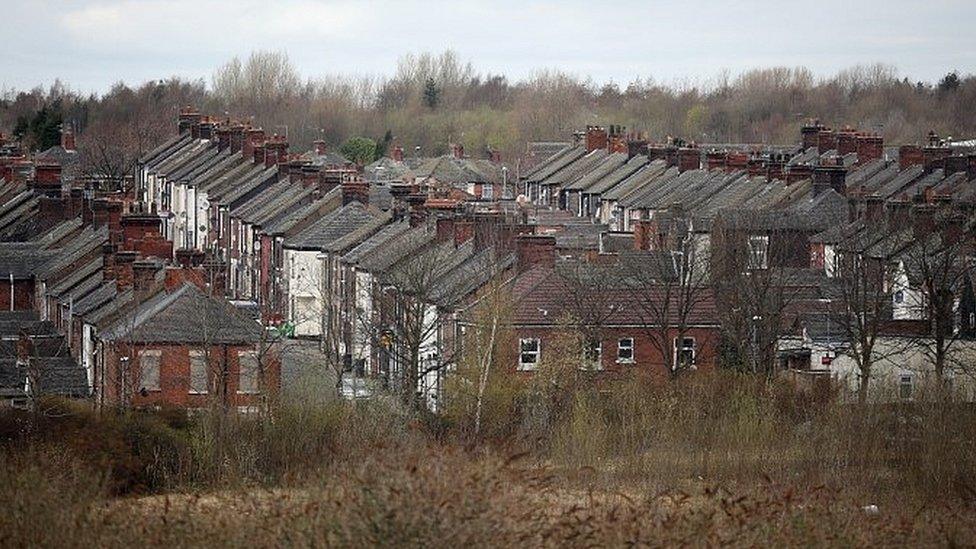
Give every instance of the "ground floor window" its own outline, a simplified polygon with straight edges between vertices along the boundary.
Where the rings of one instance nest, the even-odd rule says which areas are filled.
[[[691,337],[683,337],[681,338],[675,338],[674,342],[675,352],[675,368],[688,368],[694,366],[696,362],[696,353],[695,338]]]
[[[160,391],[160,374],[161,350],[141,350],[138,355],[139,359],[140,385],[140,390],[153,391]]]
[[[538,365],[541,354],[540,346],[540,342],[538,338],[522,338],[520,341],[520,350],[519,369],[524,370],[534,370]]]
[[[190,385],[189,392],[192,394],[206,394],[208,391],[208,372],[206,356],[202,351],[190,351]]]
[[[618,356],[617,361],[620,363],[634,363],[634,338],[627,338],[622,338],[618,340]]]
[[[912,399],[914,386],[912,374],[902,374],[899,379],[899,397],[904,400],[908,400]]]

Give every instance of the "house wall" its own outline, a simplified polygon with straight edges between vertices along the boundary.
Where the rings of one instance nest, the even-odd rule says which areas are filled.
[[[322,279],[323,275],[321,261],[317,258],[318,252],[285,249],[285,266],[288,289],[288,321],[295,325],[295,336],[317,337],[321,335],[321,328],[323,309]]]
[[[19,280],[15,279],[13,285],[13,307],[11,307],[11,285],[8,277],[0,280],[0,310],[5,311],[15,310],[20,311],[32,310],[34,305],[35,284],[33,280]]]
[[[639,372],[648,374],[663,381],[669,376],[662,353],[648,335],[645,328],[636,327],[615,327],[602,329],[601,343],[602,347],[601,358],[602,371],[609,373]],[[694,337],[696,353],[695,364],[697,370],[712,370],[717,366],[718,346],[721,332],[717,326],[691,328],[685,332],[684,337]],[[523,338],[536,338],[540,339],[541,362],[545,363],[547,350],[552,349],[560,335],[555,327],[515,327],[515,345],[519,345],[519,340]],[[632,363],[618,362],[618,341],[623,338],[634,338],[635,356]],[[518,349],[513,349],[514,368],[518,368]],[[672,341],[677,335],[677,330],[671,330],[668,337]]]
[[[210,381],[207,393],[190,393],[190,351],[204,351],[203,347],[181,344],[141,344],[115,343],[105,346],[105,372],[107,381],[104,388],[105,405],[122,404],[123,398],[120,388],[124,391],[130,405],[136,407],[172,406],[184,408],[202,408],[216,403],[236,407],[257,407],[263,404],[265,398],[276,394],[280,385],[280,360],[275,350],[269,351],[261,359],[261,366],[264,371],[260,382],[260,391],[256,393],[240,393],[240,353],[256,351],[255,345],[212,345],[207,349]],[[160,352],[159,390],[142,391],[140,387],[141,371],[139,351],[155,350]],[[129,357],[128,366],[123,367],[122,357]]]

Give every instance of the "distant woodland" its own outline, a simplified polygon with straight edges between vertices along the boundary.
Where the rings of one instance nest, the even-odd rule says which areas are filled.
[[[857,66],[828,77],[818,77],[805,68],[760,68],[737,75],[722,71],[697,84],[660,83],[650,79],[604,84],[555,70],[541,70],[528,79],[513,81],[500,74],[482,73],[453,53],[406,55],[400,61],[394,75],[384,77],[304,76],[284,53],[258,51],[245,58],[235,58],[215,70],[209,81],[174,77],[133,86],[120,82],[104,95],[81,95],[70,90],[70,83],[56,82],[51,88],[4,92],[0,98],[0,132],[19,136],[29,147],[40,150],[57,143],[60,124],[71,125],[79,136],[79,148],[98,147],[102,157],[108,151],[124,169],[142,152],[175,130],[176,113],[180,106],[193,105],[205,113],[247,120],[274,133],[287,134],[292,146],[303,150],[318,138],[337,148],[351,137],[366,137],[376,141],[379,155],[394,141],[412,154],[434,155],[447,151],[450,143],[462,143],[469,155],[478,156],[489,147],[500,150],[508,160],[521,153],[527,141],[568,140],[571,132],[588,124],[619,124],[657,140],[672,135],[702,143],[795,143],[802,121],[815,117],[832,126],[850,125],[884,134],[888,144],[920,141],[929,130],[958,138],[976,137],[976,76],[951,72],[936,82],[918,82],[900,75],[894,67],[883,65]]]

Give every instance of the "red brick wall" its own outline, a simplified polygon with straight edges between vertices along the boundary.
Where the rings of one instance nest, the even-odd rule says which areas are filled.
[[[633,327],[619,328],[615,327],[602,329],[602,371],[606,373],[641,372],[665,381],[669,375],[663,355],[649,335],[647,328]],[[717,327],[693,328],[686,331],[683,337],[693,337],[696,341],[696,366],[698,370],[708,371],[716,368],[720,335]],[[545,362],[547,351],[559,335],[555,328],[516,328],[515,345],[519,345],[519,338],[540,338],[541,360]],[[617,363],[619,339],[634,337],[635,351],[634,363]],[[518,349],[514,349],[514,358],[513,369],[518,368]],[[677,330],[671,330],[668,345],[672,345],[673,340],[677,335]]]
[[[33,309],[35,286],[33,280],[14,280],[14,305],[13,309],[20,311]],[[11,298],[10,284],[8,276],[0,279],[0,311],[7,311],[11,310],[10,304]],[[3,273],[0,273],[1,278]]]
[[[215,345],[210,348],[211,385],[207,394],[190,394],[190,350],[203,350],[198,347],[168,344],[131,345],[122,343],[112,348],[106,355],[107,370],[105,392],[108,405],[118,401],[118,384],[110,381],[119,379],[119,356],[131,356],[127,376],[132,406],[168,406],[198,408],[212,405],[217,398],[220,403],[222,391],[212,383],[223,378],[226,382],[226,406],[256,406],[262,402],[263,397],[276,395],[280,386],[280,360],[275,351],[268,352],[262,359],[262,365],[265,371],[261,386],[261,394],[238,394],[240,367],[237,353],[254,350],[254,346],[223,346]],[[147,391],[144,395],[139,391],[140,367],[138,356],[139,350],[157,350],[161,351],[160,368],[160,391]],[[225,370],[227,375],[218,375]]]

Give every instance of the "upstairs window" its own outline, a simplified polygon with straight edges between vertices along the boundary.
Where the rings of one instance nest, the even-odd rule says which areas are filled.
[[[768,253],[769,237],[762,235],[749,236],[748,243],[748,268],[753,269],[768,269]]]
[[[533,370],[537,368],[541,357],[540,342],[539,338],[522,338],[520,341],[520,349],[519,370]]]
[[[634,363],[634,338],[622,338],[618,340],[618,352],[617,363]]]

